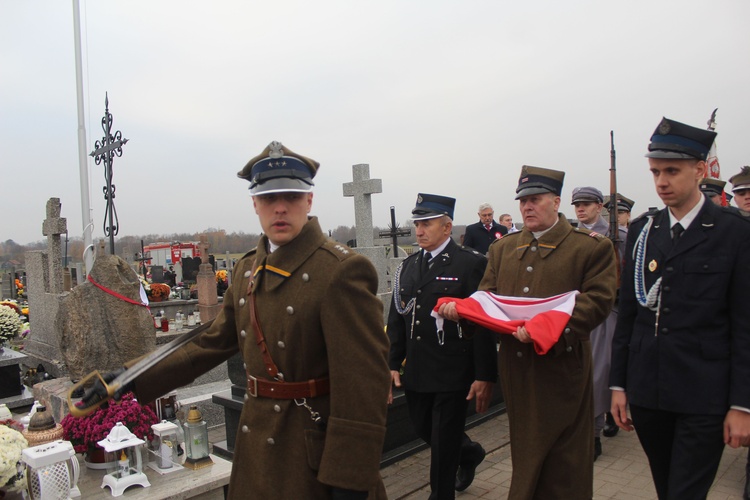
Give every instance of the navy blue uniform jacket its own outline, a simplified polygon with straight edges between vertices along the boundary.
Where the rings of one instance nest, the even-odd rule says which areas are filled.
[[[748,291],[750,280],[750,223],[734,209],[716,206],[706,199],[699,213],[673,247],[671,237],[669,215],[666,208],[653,213],[654,221],[649,234],[644,265],[646,291],[662,276],[662,296],[658,324],[655,312],[638,304],[635,296],[633,247],[648,218],[643,216],[633,221],[629,230],[620,298],[619,315],[613,345],[610,385],[625,388],[630,403],[648,408],[688,414],[726,414],[731,404],[750,408],[750,305]]]
[[[416,252],[404,260],[399,283],[400,299],[405,305],[412,298],[416,298],[414,310],[405,316],[399,314],[392,301],[387,328],[390,344],[389,365],[391,370],[399,370],[404,359],[406,363],[401,380],[404,388],[418,392],[447,392],[467,390],[475,380],[497,382],[497,352],[495,334],[483,328],[475,327],[472,332],[463,331],[460,336],[457,322],[445,321],[444,345],[439,344],[435,320],[430,314],[439,297],[450,297],[465,298],[475,292],[482,278],[487,262],[486,258],[473,250],[461,247],[451,240],[441,254],[434,258],[433,267],[421,278],[420,269],[423,251]]]

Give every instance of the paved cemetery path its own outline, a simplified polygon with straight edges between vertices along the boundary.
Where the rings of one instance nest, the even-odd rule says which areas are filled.
[[[620,431],[617,436],[610,438],[602,437],[603,455],[594,463],[594,500],[611,499],[625,500],[632,499],[657,499],[646,458],[634,433],[625,433]],[[481,443],[487,451],[487,457],[477,470],[475,481],[467,490],[456,494],[456,499],[507,499],[512,467],[511,462],[507,415],[503,414],[469,430],[468,433],[472,439]],[[425,450],[393,464],[381,470],[389,499],[423,500],[429,496],[429,450]],[[726,447],[716,480],[708,496],[708,500],[742,500],[745,477],[745,465],[748,452],[747,448],[734,449]]]

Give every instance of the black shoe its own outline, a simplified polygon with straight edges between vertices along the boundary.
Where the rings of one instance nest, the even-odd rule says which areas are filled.
[[[594,461],[596,461],[598,457],[602,454],[602,448],[601,439],[598,437],[595,438],[594,447]]]
[[[608,411],[605,418],[605,425],[602,433],[606,437],[612,437],[616,436],[619,431],[619,427],[616,425],[612,416]]]
[[[484,460],[486,453],[482,446],[478,443],[472,443],[472,447],[473,449],[469,457],[465,457],[465,461],[459,465],[455,485],[455,491],[463,491],[467,489],[474,480],[476,469],[480,463]]]

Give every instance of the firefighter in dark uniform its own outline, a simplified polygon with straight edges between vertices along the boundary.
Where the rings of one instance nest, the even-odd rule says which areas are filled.
[[[652,135],[647,158],[657,193],[667,207],[650,211],[631,222],[625,255],[626,261],[621,284],[618,321],[613,344],[610,384],[612,389],[612,414],[620,428],[627,431],[635,429],[649,463],[659,499],[705,499],[715,477],[725,444],[736,447],[750,443],[750,311],[747,302],[747,285],[750,281],[750,222],[734,209],[713,204],[698,190],[707,170],[706,158],[717,134],[713,131],[697,128],[664,118]]]
[[[474,250],[460,247],[451,239],[452,221],[455,199],[431,194],[419,194],[412,216],[420,250],[404,260],[394,275],[394,293],[388,321],[387,330],[391,343],[389,362],[394,387],[403,387],[411,419],[418,435],[431,446],[430,499],[454,499],[456,491],[467,489],[473,479],[476,468],[484,458],[485,452],[479,443],[472,442],[464,432],[466,411],[469,399],[476,399],[477,412],[486,412],[497,375],[497,352],[494,334],[482,328],[462,329],[456,322],[446,322],[443,330],[437,331],[435,319],[429,315],[439,298],[446,296],[464,298],[475,292],[486,267],[486,258]]]
[[[744,166],[739,173],[729,178],[729,181],[732,185],[732,193],[738,195],[738,199],[742,203],[737,206],[741,214],[746,217],[750,217],[750,198],[748,195],[750,192],[750,167]],[[750,451],[749,449],[746,465],[746,480],[743,499],[750,500]],[[730,201],[730,194],[727,193],[727,201]]]

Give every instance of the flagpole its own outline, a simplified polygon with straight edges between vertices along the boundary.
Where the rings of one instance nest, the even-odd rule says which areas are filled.
[[[78,0],[73,0],[74,35],[76,78],[77,107],[78,113],[78,137],[79,171],[84,249],[83,256],[86,276],[92,270],[94,258],[93,231],[89,194],[88,156],[86,150],[86,136],[82,76],[82,67],[80,27],[80,12]],[[85,276],[79,276],[77,281],[81,283]]]

